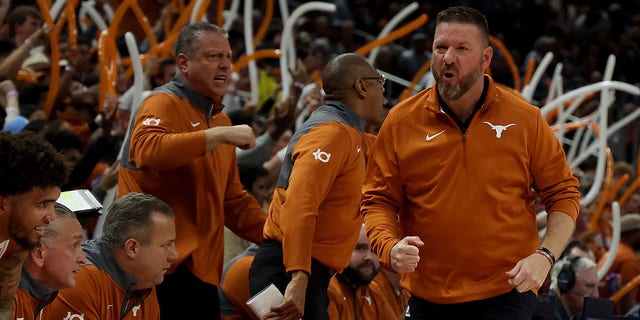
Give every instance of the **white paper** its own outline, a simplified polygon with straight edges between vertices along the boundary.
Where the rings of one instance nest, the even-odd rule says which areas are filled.
[[[267,314],[271,311],[271,307],[279,305],[284,301],[284,297],[277,287],[272,283],[264,289],[249,299],[246,303],[256,315],[260,320]]]

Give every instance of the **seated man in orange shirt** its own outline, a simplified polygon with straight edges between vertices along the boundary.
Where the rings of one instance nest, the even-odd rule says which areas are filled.
[[[164,275],[178,255],[174,243],[176,236],[173,211],[167,204],[153,196],[139,193],[130,193],[113,202],[104,223],[102,238],[85,242],[82,247],[90,263],[78,269],[76,287],[69,289],[61,290],[56,300],[51,304],[50,319],[133,319],[138,320],[159,319],[159,308],[155,287],[164,280]]]
[[[373,252],[363,224],[359,236],[357,244],[352,253],[349,266],[341,273],[332,278],[329,284],[328,292],[330,301],[328,311],[330,319],[335,320],[366,319],[401,319],[406,309],[409,297],[408,292],[399,288],[399,278],[395,278],[395,285],[391,284],[392,280],[384,272],[380,272],[380,266],[377,255]]]
[[[224,267],[220,284],[218,288],[218,292],[220,299],[221,320],[258,320],[252,310],[247,306],[246,301],[250,298],[249,289],[249,270],[258,246],[253,244],[228,262]]]
[[[14,310],[13,319],[48,319],[48,308],[44,308],[55,299],[59,289],[74,287],[76,282],[76,272],[81,264],[86,263],[86,258],[80,246],[83,238],[82,228],[74,213],[62,204],[55,203],[54,207],[57,219],[52,221],[45,227],[45,234],[35,248],[31,250],[23,268],[18,292],[14,301]]]
[[[65,165],[63,157],[48,143],[40,136],[32,132],[22,132],[16,135],[5,132],[0,132],[0,280],[0,319],[7,319],[11,317],[15,295],[19,285],[20,276],[24,262],[27,258],[29,251],[35,247],[45,232],[46,225],[55,218],[54,204],[60,195],[61,186],[65,184],[68,178],[69,170]]]

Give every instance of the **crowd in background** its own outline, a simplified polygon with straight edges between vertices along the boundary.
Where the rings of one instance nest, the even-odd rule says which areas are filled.
[[[62,190],[88,188],[102,201],[117,182],[119,164],[117,160],[132,108],[132,79],[119,74],[114,95],[107,95],[103,105],[99,105],[99,87],[100,67],[98,53],[98,29],[92,25],[79,35],[75,48],[69,47],[69,39],[63,34],[60,38],[60,75],[55,103],[49,114],[42,110],[50,88],[51,60],[47,34],[51,30],[43,26],[44,19],[35,2],[0,0],[0,16],[3,22],[0,32],[0,84],[0,120],[5,130],[14,133],[27,130],[40,133],[63,155],[72,169],[69,181]],[[408,17],[407,22],[425,12],[429,18],[428,22],[410,34],[382,47],[373,65],[379,70],[409,81],[430,58],[435,14],[452,5],[469,5],[482,11],[489,21],[490,34],[505,43],[523,78],[530,59],[539,63],[547,51],[554,54],[552,65],[563,63],[563,87],[566,92],[601,80],[608,56],[614,54],[617,60],[613,79],[640,86],[640,0],[601,1],[505,0],[501,1],[420,1],[418,10]],[[251,124],[259,143],[253,152],[237,149],[240,178],[245,187],[267,211],[286,144],[301,123],[323,100],[318,76],[327,61],[335,55],[354,51],[375,39],[384,25],[412,1],[396,1],[334,0],[337,10],[330,14],[313,12],[298,20],[294,33],[296,52],[301,62],[293,72],[301,90],[294,113],[282,113],[279,81],[281,70],[277,59],[259,60],[259,101],[251,101],[248,71],[240,69],[224,98],[225,110],[234,124]],[[608,139],[615,163],[614,180],[626,174],[635,182],[640,140],[640,120],[636,120]],[[149,57],[145,66],[145,90],[150,90],[170,81],[176,71],[176,63],[173,57]],[[592,214],[597,208],[598,200],[582,208],[574,237],[592,244],[597,261],[605,255],[608,243],[587,227]],[[164,24],[174,21],[178,12],[174,3],[160,3],[150,15],[156,17],[153,30],[158,39],[164,39]],[[620,94],[609,111],[612,122],[640,108],[640,97]],[[515,85],[503,52],[496,50],[490,72],[494,80],[507,86]],[[279,48],[283,25],[277,9],[265,36],[255,49]],[[243,19],[247,17],[240,16],[227,32],[235,60],[245,53]],[[581,191],[585,192],[594,179],[595,160],[591,159],[575,170],[581,181]],[[393,108],[405,87],[393,81],[385,81],[386,108]],[[225,263],[244,250],[249,244],[233,238],[229,232],[225,246]],[[549,68],[534,95],[534,105],[544,106],[553,68]],[[623,214],[640,213],[640,193],[636,190],[622,209]],[[98,220],[91,218],[82,221],[86,238],[93,238]],[[256,3],[252,18],[254,27],[259,25],[266,9]],[[215,21],[217,7],[212,4],[207,12],[210,21]],[[142,34],[138,40],[142,53],[149,48]],[[120,54],[126,56],[122,35],[118,35]],[[304,2],[288,1],[290,11]],[[594,107],[585,102],[584,113]],[[373,127],[367,130],[375,134],[377,128]],[[640,245],[633,250],[640,253]]]
[[[593,1],[499,1],[488,3],[480,1],[459,1],[453,2],[431,1],[419,3],[420,7],[404,20],[409,21],[424,13],[430,18],[426,23],[410,34],[382,47],[374,64],[380,70],[410,81],[418,69],[429,59],[435,14],[442,9],[454,4],[468,4],[484,12],[490,22],[492,35],[504,43],[523,77],[530,57],[539,62],[546,52],[553,52],[554,58],[534,96],[534,103],[543,104],[547,94],[545,84],[551,78],[554,65],[563,63],[564,92],[601,80],[608,55],[614,54],[617,58],[613,79],[633,84],[639,83],[640,21],[637,1],[619,1],[608,3]],[[297,56],[305,59],[309,73],[318,70],[333,55],[353,51],[374,40],[386,23],[411,2],[407,1],[377,1],[373,3],[366,1],[333,1],[338,9],[331,14],[314,11],[298,20],[294,33]],[[67,60],[71,63],[66,70],[74,70],[71,78],[81,81],[83,86],[92,89],[98,83],[97,29],[90,27],[79,35],[77,48],[73,59],[65,59],[64,41],[61,41],[61,65],[65,68]],[[18,82],[20,111],[29,116],[36,110],[47,87],[41,68],[47,69],[47,51],[42,55],[33,56],[23,63],[38,73],[41,82],[25,86]],[[610,139],[610,146],[616,159],[634,163],[638,147],[637,124],[633,123],[617,136]],[[278,59],[257,60],[261,71],[259,101],[254,102],[259,111],[276,89],[280,71]],[[147,16],[156,17],[154,28],[159,40],[163,39],[163,19],[175,19],[176,12],[175,5],[159,2]],[[263,40],[256,45],[256,49],[278,48],[283,24],[276,9],[271,23]],[[512,87],[514,82],[506,62],[498,50],[491,66],[492,76],[500,83]],[[242,15],[228,30],[234,57],[241,57],[244,51]],[[619,96],[611,110],[612,122],[633,110],[637,107],[637,97]],[[4,19],[2,51],[6,55],[26,37],[17,35],[7,26],[11,19]],[[387,106],[391,107],[396,103],[404,87],[390,80],[386,85]],[[248,86],[245,68],[230,92],[246,91]],[[255,3],[253,27],[259,26],[266,9]],[[118,84],[118,90],[121,95],[131,84],[131,79],[122,79]],[[119,36],[120,52],[123,57],[127,55],[122,35]],[[211,5],[207,12],[213,22],[216,16],[215,6]],[[142,53],[145,49],[144,34],[139,32]],[[159,69],[153,65],[147,68],[149,74],[156,74]],[[303,2],[290,1],[291,11]],[[19,4],[14,2],[4,10],[14,8]],[[136,27],[135,22],[128,21],[126,25]],[[149,88],[153,88],[157,83],[149,83]],[[49,119],[58,118],[54,113]]]

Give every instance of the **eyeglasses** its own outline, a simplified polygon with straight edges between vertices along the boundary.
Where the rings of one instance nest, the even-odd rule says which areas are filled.
[[[380,84],[383,87],[386,81],[386,77],[384,74],[378,73],[378,75],[374,77],[362,77],[358,79],[365,80],[377,80]],[[353,86],[355,89],[355,82]]]

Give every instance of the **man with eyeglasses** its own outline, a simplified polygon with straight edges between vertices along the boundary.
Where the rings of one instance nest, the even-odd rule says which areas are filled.
[[[323,88],[326,94],[325,104],[318,108],[294,135],[289,143],[264,229],[265,240],[256,253],[250,272],[250,291],[253,296],[272,282],[284,295],[283,303],[272,308],[268,318],[292,319],[329,319],[327,309],[329,303],[327,289],[332,271],[341,271],[349,265],[351,254],[356,243],[362,221],[359,211],[361,192],[365,171],[366,152],[369,138],[365,134],[366,125],[375,125],[381,120],[384,113],[384,79],[364,57],[356,54],[348,53],[336,57],[329,61],[322,74]]]
[[[359,79],[364,80],[377,80],[383,88],[386,81],[386,76],[385,76],[382,74],[378,73],[378,75],[369,77],[363,77]],[[354,81],[354,85],[353,83],[352,88],[354,88],[356,87],[356,83]]]

